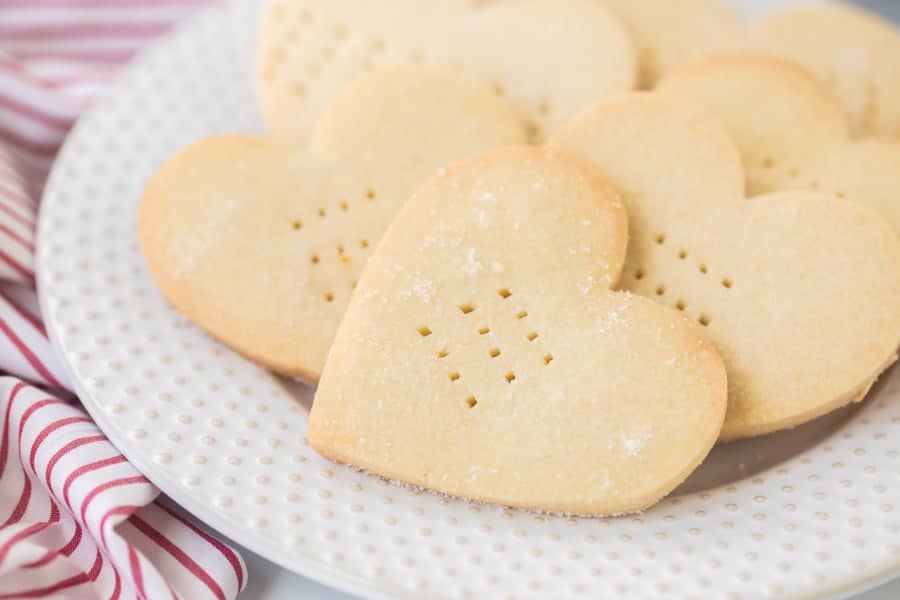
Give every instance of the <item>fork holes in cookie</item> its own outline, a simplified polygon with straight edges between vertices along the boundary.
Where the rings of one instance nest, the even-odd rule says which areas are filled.
[[[377,195],[376,191],[372,188],[368,188],[365,193],[366,198],[370,201],[374,201],[376,199]]]
[[[665,294],[666,290],[665,286],[658,286],[655,291],[657,296],[662,296]]]
[[[294,84],[291,88],[291,92],[293,96],[300,98],[305,96],[307,91],[304,84],[299,82]]]
[[[516,380],[516,376],[514,372],[508,372],[505,376],[506,382],[511,383]]]
[[[684,260],[687,258],[688,254],[686,250],[682,249],[678,252],[678,257],[680,260]]]
[[[370,244],[368,240],[364,239],[365,240],[361,240],[360,245],[363,249],[368,249]]]
[[[708,272],[708,267],[704,264],[701,263],[698,268],[699,268],[699,271],[703,274],[707,274]]]
[[[470,303],[465,303],[467,304],[460,305],[459,310],[465,315],[471,314],[471,313],[475,311],[475,307],[474,305]]]
[[[727,289],[731,289],[733,285],[733,281],[728,278],[723,278],[721,283],[723,287]]]
[[[637,270],[634,275],[636,280],[641,280],[645,277],[645,273],[643,269],[637,269]]]
[[[686,303],[682,300],[678,300],[675,305],[678,310],[683,312],[686,308]]]
[[[792,178],[798,178],[800,174],[799,169],[795,168],[792,168],[788,170],[788,176]]]
[[[319,217],[324,219],[327,215],[327,211],[323,208],[319,208],[321,209],[318,209],[318,213]]]
[[[448,350],[446,349],[441,349],[436,353],[438,358],[442,359],[446,358],[449,354]]]
[[[544,354],[543,361],[545,365],[545,366],[550,364],[554,359],[553,355],[549,353],[545,355]]]
[[[503,289],[498,290],[498,295],[502,297],[500,298],[507,299],[512,296],[512,294],[510,290],[506,288],[501,288]]]
[[[324,296],[325,300],[330,303],[334,301],[334,294],[331,292],[326,292]]]
[[[698,321],[702,326],[707,327],[710,325],[711,320],[707,315],[703,314],[702,313],[698,319]]]
[[[494,83],[493,85],[493,89],[494,93],[498,96],[503,96],[506,94],[506,90],[504,86],[502,84],[498,83]]]
[[[550,112],[550,104],[545,101],[539,104],[537,108],[539,115],[546,117]]]
[[[518,313],[517,313],[516,317],[518,320],[522,320],[528,317],[528,312],[523,310]]]
[[[320,259],[319,256],[314,254],[315,255],[312,255],[310,260],[313,265],[316,265],[320,263]]]
[[[471,396],[466,399],[465,403],[467,407],[471,409],[472,408],[476,407],[478,403],[477,399],[473,396]]]
[[[770,157],[766,157],[762,162],[762,166],[765,168],[770,169],[775,167],[776,163],[775,159]]]
[[[347,212],[349,209],[349,205],[346,201],[342,201],[339,206],[340,206],[340,208],[343,212]]]
[[[455,382],[459,380],[461,376],[459,372],[455,371],[454,371],[450,373],[449,372],[449,377],[450,381]]]
[[[537,332],[531,332],[527,335],[527,339],[529,342],[534,341],[540,336]]]
[[[425,337],[432,335],[432,330],[427,326],[424,326],[424,325],[417,328],[417,332],[418,332],[420,336]]]
[[[490,328],[486,326],[479,328],[478,331],[479,335],[486,335],[490,332]]]
[[[338,244],[336,249],[339,255],[344,255],[345,253],[345,248],[342,244]]]
[[[655,238],[655,240],[658,245],[662,245],[664,244],[666,240],[666,236],[663,234],[657,234]]]
[[[499,348],[494,347],[489,350],[489,356],[492,358],[496,358],[500,356],[501,352]]]
[[[302,221],[298,220],[296,220],[292,222],[292,226],[294,230],[301,230],[303,226]]]

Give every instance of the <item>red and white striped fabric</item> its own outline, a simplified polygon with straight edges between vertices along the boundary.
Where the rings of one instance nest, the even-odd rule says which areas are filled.
[[[69,382],[49,342],[38,311],[34,287],[34,227],[39,196],[57,150],[75,118],[85,109],[94,95],[137,49],[209,0],[0,0],[0,373],[0,495],[0,598],[139,598],[230,599],[236,597],[246,582],[246,570],[240,555],[160,500],[160,494],[107,440],[69,392]]]

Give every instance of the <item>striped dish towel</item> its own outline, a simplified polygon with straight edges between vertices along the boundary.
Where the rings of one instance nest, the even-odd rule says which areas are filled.
[[[159,499],[161,494],[106,439],[69,391],[71,385],[49,342],[38,310],[34,287],[34,227],[41,190],[57,150],[75,118],[139,47],[168,29],[173,22],[206,4],[208,0],[0,0],[0,372],[0,532],[0,598],[138,598],[235,599],[247,580],[245,566],[237,553]]]

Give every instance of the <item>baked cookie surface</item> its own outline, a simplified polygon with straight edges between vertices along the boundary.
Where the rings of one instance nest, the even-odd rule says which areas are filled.
[[[893,25],[864,10],[838,2],[815,6],[801,7],[774,13],[757,23],[750,31],[750,47],[775,54],[796,61],[816,73],[820,79],[841,101],[851,121],[851,132],[854,137],[900,138],[900,33]]]
[[[743,53],[711,56],[677,70],[657,88],[664,93],[683,95],[702,103],[721,119],[739,148],[745,168],[749,195],[756,195],[785,190],[816,190],[869,205],[881,214],[900,234],[900,141],[851,139],[851,126],[841,104],[813,74],[796,63],[767,55]],[[748,98],[752,98],[752,109],[748,111]]]
[[[336,93],[358,75],[375,66],[415,63],[455,69],[493,86],[496,92],[509,98],[528,122],[532,139],[540,139],[567,119],[601,99],[634,88],[637,68],[634,46],[623,25],[597,0],[356,0],[275,0],[267,10],[260,37],[257,89],[260,107],[275,135],[305,142],[320,115]]]
[[[639,87],[643,89],[653,89],[667,72],[686,62],[716,50],[733,48],[741,44],[745,34],[744,28],[735,14],[722,0],[687,0],[669,1],[649,0],[601,0],[623,22],[634,40],[639,60]]]
[[[455,166],[420,189],[394,222],[367,266],[335,341],[310,416],[309,441],[316,450],[330,458],[358,466],[396,480],[466,498],[543,511],[597,515],[626,513],[644,509],[666,495],[700,463],[716,440],[725,411],[726,381],[722,361],[699,327],[672,309],[637,296],[610,290],[619,275],[627,246],[627,217],[617,194],[597,174],[578,163],[537,149],[508,149]]]
[[[621,193],[630,215],[630,241],[622,288],[676,307],[703,326],[723,357],[728,371],[729,399],[723,439],[748,437],[794,426],[861,398],[882,371],[894,362],[900,338],[900,243],[891,225],[869,208],[833,195],[807,191],[784,192],[747,199],[744,193],[744,174],[737,148],[717,119],[700,105],[657,94],[637,94],[601,105],[574,120],[550,141],[549,148],[567,153],[597,168]]]
[[[164,295],[178,310],[215,337],[276,372],[314,381],[318,378],[334,334],[364,264],[394,215],[418,185],[442,165],[500,146],[525,142],[527,129],[513,109],[487,87],[439,70],[398,66],[364,76],[339,97],[321,121],[309,147],[304,149],[265,138],[230,136],[208,138],[188,148],[164,165],[148,186],[140,208],[140,237],[147,265]]]

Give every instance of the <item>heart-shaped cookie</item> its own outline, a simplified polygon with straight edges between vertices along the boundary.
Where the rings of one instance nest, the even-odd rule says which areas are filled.
[[[900,132],[900,33],[890,24],[872,14],[843,3],[829,3],[819,6],[800,7],[772,14],[755,25],[750,31],[750,47],[772,53],[798,62],[816,73],[840,100],[851,119],[851,131],[855,137],[899,138]]]
[[[489,88],[441,71],[399,67],[368,74],[341,95],[323,119],[308,150],[282,144],[263,138],[228,136],[205,139],[166,163],[148,186],[140,211],[140,233],[145,258],[161,290],[176,308],[214,336],[275,371],[316,381],[345,307],[362,267],[395,213],[420,183],[445,163],[481,153],[496,146],[524,143],[527,129],[506,101],[496,97]]]
[[[704,326],[728,367],[729,397],[723,440],[751,436],[794,426],[861,398],[882,371],[894,362],[900,337],[900,243],[892,227],[872,210],[847,200],[816,192],[786,192],[749,199],[744,196],[744,176],[737,149],[717,119],[697,106],[657,94],[644,94],[606,103],[574,120],[551,140],[550,147],[582,159],[606,175],[622,195],[630,214],[631,232],[623,288],[676,307]]]
[[[368,264],[336,337],[311,413],[308,436],[313,447],[324,455],[401,481],[466,498],[547,511],[599,515],[626,513],[646,508],[669,492],[699,464],[715,441],[724,416],[727,385],[722,361],[698,327],[671,309],[631,294],[610,291],[621,270],[627,246],[627,216],[617,195],[597,174],[574,161],[529,148],[503,150],[456,166],[427,183],[400,212]]]
[[[262,111],[275,134],[305,141],[323,109],[329,105],[335,92],[373,65],[416,63],[446,67],[457,67],[478,80],[491,83],[498,94],[507,95],[530,124],[531,136],[536,139],[602,98],[632,89],[637,71],[634,47],[623,26],[596,0],[382,0],[275,0],[268,8],[260,38],[258,81],[258,93]]]
[[[900,141],[852,141],[850,135],[849,124],[840,104],[816,78],[813,74],[797,64],[770,56],[754,54],[727,54],[706,58],[679,69],[659,87],[665,93],[684,95],[702,103],[723,121],[740,150],[747,178],[748,194],[754,195],[783,190],[819,190],[873,206],[900,232]]]
[[[733,48],[745,35],[744,28],[733,11],[720,0],[680,0],[676,1],[644,0],[601,0],[623,22],[630,33],[637,49],[639,62],[639,87],[646,89],[653,88],[665,73],[681,64],[718,49]]]

